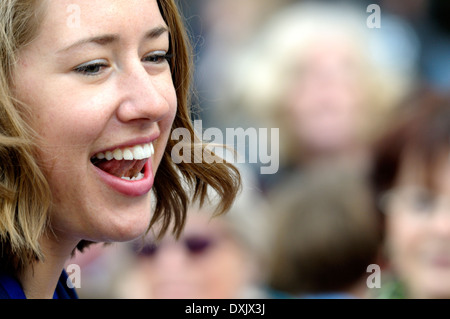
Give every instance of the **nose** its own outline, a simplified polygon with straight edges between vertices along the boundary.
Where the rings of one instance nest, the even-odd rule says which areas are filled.
[[[175,243],[169,243],[163,247],[158,251],[157,260],[157,265],[166,272],[173,274],[177,274],[181,273],[186,270],[189,263],[188,258],[185,253],[181,247]]]
[[[167,97],[168,86],[169,84],[166,77],[162,75],[153,75],[148,72],[139,60],[137,62],[129,65],[120,73],[117,87],[120,98],[120,101],[116,112],[118,120],[124,123],[134,122],[149,123],[160,121],[170,111],[170,106]]]

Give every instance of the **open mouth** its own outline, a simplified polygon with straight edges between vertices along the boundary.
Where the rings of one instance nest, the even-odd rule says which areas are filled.
[[[132,147],[120,148],[111,151],[96,153],[91,159],[91,163],[103,171],[109,174],[124,180],[133,181],[137,181],[143,179],[145,175],[145,164],[153,155],[155,151],[152,143],[137,145]]]

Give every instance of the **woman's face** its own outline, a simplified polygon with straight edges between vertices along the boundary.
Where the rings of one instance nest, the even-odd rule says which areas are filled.
[[[142,295],[131,297],[142,298],[167,299],[190,299],[194,298],[207,299],[238,298],[246,286],[251,280],[251,263],[246,248],[230,234],[229,227],[220,217],[211,220],[211,216],[204,212],[191,211],[184,231],[179,241],[167,236],[152,249],[146,249],[142,250],[138,259],[135,270],[142,290]]]
[[[14,76],[14,92],[17,98],[30,106],[29,125],[42,137],[37,142],[40,163],[46,175],[52,191],[54,202],[51,211],[52,229],[60,236],[74,240],[111,241],[129,240],[142,234],[148,226],[151,215],[150,191],[153,185],[155,174],[164,152],[177,106],[177,100],[166,55],[169,49],[169,39],[168,28],[161,15],[156,0],[116,0],[112,1],[96,0],[86,1],[46,0],[46,13],[38,38],[19,53],[19,61]]]
[[[421,163],[410,156],[403,164],[399,179],[389,201],[387,220],[387,242],[389,254],[394,269],[405,284],[409,295],[413,298],[450,298],[450,162],[447,154],[437,166],[435,173],[432,177],[436,187],[432,190],[424,184],[425,176]]]
[[[290,85],[287,96],[288,114],[291,125],[298,140],[311,151],[321,154],[341,152],[354,144],[357,139],[358,130],[361,120],[361,107],[363,96],[361,83],[359,78],[360,66],[354,46],[344,39],[319,40],[309,47],[307,51],[302,52],[303,59],[300,63],[300,69]]]

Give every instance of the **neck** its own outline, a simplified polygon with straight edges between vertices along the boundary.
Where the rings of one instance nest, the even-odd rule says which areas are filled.
[[[44,258],[43,260],[35,263],[25,268],[18,276],[27,299],[52,299],[60,276],[66,261],[70,258],[71,254],[77,243],[76,241],[56,237],[54,233],[49,232],[42,237],[40,243]]]

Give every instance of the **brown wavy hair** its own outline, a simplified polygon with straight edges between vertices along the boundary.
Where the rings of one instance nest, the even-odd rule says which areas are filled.
[[[24,114],[26,107],[18,102],[12,94],[12,82],[14,67],[21,49],[33,40],[38,34],[40,24],[45,15],[45,9],[40,0],[1,0],[0,5],[0,268],[14,271],[43,258],[39,243],[40,238],[49,226],[49,208],[52,202],[52,194],[37,159],[33,141],[38,137],[27,125]],[[232,165],[220,159],[213,153],[207,151],[200,138],[196,137],[191,120],[190,100],[192,69],[192,56],[189,38],[174,0],[157,0],[158,6],[170,32],[171,67],[173,83],[176,90],[178,106],[172,129],[185,128],[194,136],[190,149],[201,148],[208,157],[201,162],[176,164],[172,161],[171,152],[177,141],[169,140],[155,179],[153,190],[156,199],[156,203],[149,229],[156,223],[161,222],[160,237],[173,225],[172,232],[178,237],[184,226],[188,206],[193,199],[198,200],[202,203],[208,199],[208,188],[211,187],[220,198],[216,208],[217,215],[226,212],[231,206],[240,188],[241,182],[239,171]],[[87,246],[89,242],[82,240],[76,248],[81,249]]]

